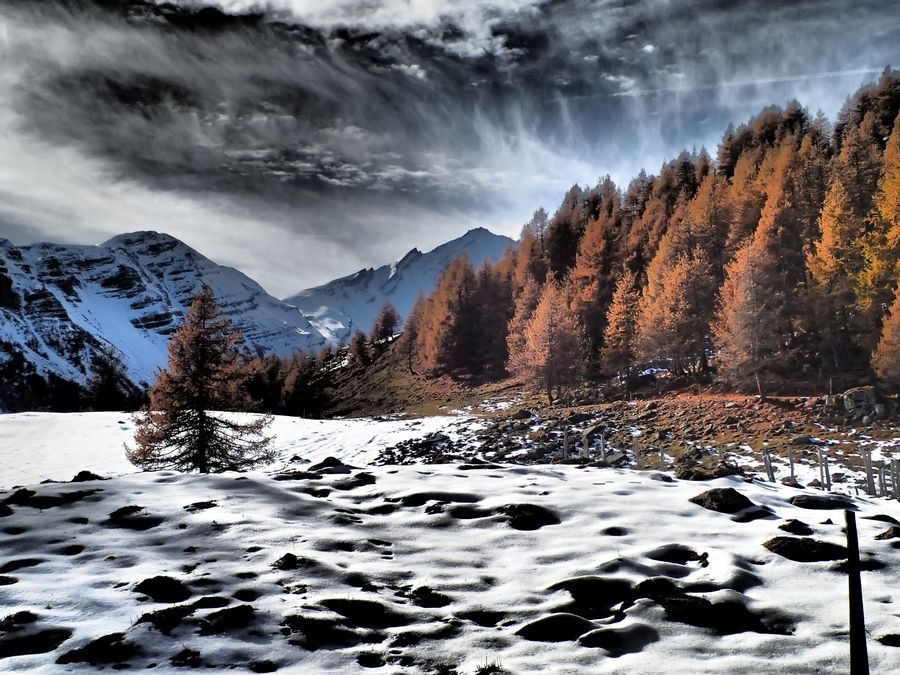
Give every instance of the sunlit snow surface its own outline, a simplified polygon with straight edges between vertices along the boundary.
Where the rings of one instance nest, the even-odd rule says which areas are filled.
[[[461,468],[459,464],[367,467],[380,448],[455,425],[459,419],[314,421],[277,417],[273,427],[284,460],[268,471],[208,476],[134,472],[124,459],[122,447],[134,429],[128,415],[100,413],[81,415],[28,414],[0,416],[0,499],[8,498],[12,484],[27,484],[41,496],[99,489],[78,502],[45,510],[20,505],[0,521],[0,566],[26,558],[39,563],[4,573],[18,582],[0,587],[0,616],[27,609],[39,618],[27,631],[65,626],[75,633],[52,653],[0,658],[0,671],[60,672],[59,656],[101,636],[121,632],[143,652],[127,661],[138,670],[157,663],[156,672],[176,672],[168,660],[186,647],[197,650],[212,673],[266,659],[291,673],[421,673],[443,662],[467,674],[492,661],[513,673],[842,673],[848,670],[846,577],[829,562],[799,563],[770,553],[761,543],[786,533],[777,528],[791,517],[809,523],[817,540],[843,544],[842,511],[812,511],[791,506],[786,499],[798,494],[822,494],[734,478],[697,482],[652,480],[652,472],[546,465]],[[515,634],[523,625],[564,609],[573,600],[565,590],[549,590],[556,582],[590,575],[636,583],[662,575],[682,587],[705,583],[708,590],[694,593],[713,602],[736,600],[755,613],[778,611],[796,623],[792,636],[744,632],[718,637],[711,630],[669,620],[659,604],[640,598],[620,616],[592,619],[596,629],[642,627],[659,637],[633,652],[616,657],[574,641],[535,642]],[[862,575],[872,673],[896,673],[900,648],[881,645],[875,638],[900,631],[897,584],[900,550],[873,538],[889,525],[866,517],[882,513],[900,519],[900,504],[883,499],[857,498],[861,553],[886,565]],[[216,609],[199,609],[167,636],[137,619],[144,613],[169,606],[142,599],[133,586],[161,573],[185,582],[193,593],[188,603],[207,595],[228,598],[246,588],[258,593],[253,624],[218,635],[200,635],[200,621]],[[290,644],[280,628],[285,617],[343,620],[325,605],[333,599],[377,601],[400,617],[395,625],[375,630],[352,628],[372,642],[312,651]],[[687,501],[710,487],[733,487],[757,504],[770,507],[776,517],[742,523]],[[550,509],[562,522],[531,531],[514,530],[498,510],[509,504],[532,504]],[[314,462],[333,454],[354,467],[347,472],[276,481],[279,470],[306,470],[308,463],[290,460],[295,456]],[[660,562],[647,555],[657,548],[674,542],[708,554],[709,566]],[[162,521],[143,532],[110,526],[107,515],[129,504]],[[418,586],[427,586],[450,600],[444,607],[419,607],[407,596]],[[44,478],[67,480],[81,468],[118,477],[102,482],[37,485]],[[272,564],[287,553],[313,561],[306,569],[278,570]],[[501,613],[496,626],[481,626],[466,617],[475,609]],[[385,659],[386,665],[369,669],[358,664],[361,653]],[[430,491],[448,503],[441,512],[434,500],[400,499]],[[370,484],[341,489],[362,472],[372,476]],[[209,509],[185,510],[198,502],[213,502]],[[85,548],[74,555],[62,551],[76,544]],[[95,670],[76,663],[65,668]],[[460,518],[459,505],[471,511]]]

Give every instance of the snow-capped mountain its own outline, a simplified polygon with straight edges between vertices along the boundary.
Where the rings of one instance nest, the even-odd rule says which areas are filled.
[[[300,310],[267,294],[261,286],[235,269],[218,265],[173,237],[152,231],[120,235],[98,246],[40,244],[19,247],[0,239],[0,355],[19,353],[42,374],[54,374],[74,382],[84,382],[89,375],[92,355],[100,351],[119,359],[134,382],[151,382],[156,368],[165,365],[169,335],[179,325],[194,293],[205,283],[211,287],[223,309],[242,332],[246,346],[254,353],[288,355],[298,350],[315,351],[327,341]]]
[[[368,268],[320,286],[304,290],[285,299],[287,303],[294,305],[303,311],[323,333],[339,339],[346,338],[357,329],[368,331],[373,324],[378,312],[385,302],[393,304],[404,319],[420,294],[428,294],[434,289],[440,276],[453,260],[465,253],[476,269],[486,260],[497,261],[514,242],[510,238],[494,234],[483,228],[475,228],[465,234],[426,253],[414,248],[398,261],[375,269]]]

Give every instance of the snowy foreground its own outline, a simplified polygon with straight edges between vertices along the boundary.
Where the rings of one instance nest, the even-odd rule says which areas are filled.
[[[790,498],[821,493],[730,477],[701,482],[663,480],[654,472],[560,465],[459,465],[367,466],[383,448],[442,429],[459,434],[458,419],[310,421],[278,418],[274,427],[284,461],[263,472],[206,476],[134,472],[121,451],[132,430],[128,415],[0,415],[0,671],[54,672],[120,665],[171,673],[190,668],[319,673],[605,673],[840,673],[848,671],[846,578],[837,559],[801,563],[772,552],[762,543],[792,535],[780,528],[793,518],[809,525],[807,534],[794,522],[795,533],[826,544],[844,545],[842,510],[800,508]],[[885,499],[855,498],[861,547],[866,566],[863,584],[872,673],[896,672],[900,658],[897,592],[900,538],[875,539],[900,517],[900,504]],[[713,511],[688,500],[712,488],[733,488],[755,505],[732,513]],[[40,485],[43,479],[68,480],[81,469],[116,478]],[[804,545],[802,551],[835,552],[835,547]],[[330,455],[342,461],[316,465]]]

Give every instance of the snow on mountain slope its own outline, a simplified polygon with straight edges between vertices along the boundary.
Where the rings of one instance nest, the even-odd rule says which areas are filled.
[[[440,276],[453,260],[463,254],[467,255],[476,269],[486,260],[497,261],[514,242],[510,238],[494,234],[483,228],[475,228],[460,237],[423,254],[417,249],[413,249],[397,262],[374,269],[370,268],[314,288],[307,289],[285,299],[285,302],[295,305],[313,319],[323,333],[334,335],[337,339],[349,337],[356,328],[367,332],[373,324],[379,310],[386,301],[393,304],[404,319],[420,294],[430,293],[435,287]]]
[[[213,288],[218,301],[235,326],[243,332],[245,344],[252,352],[288,355],[300,349],[314,351],[326,340],[298,309],[269,295],[255,282],[235,269],[218,265],[176,239],[153,231],[120,235],[98,246],[81,246],[45,244],[17,247],[2,239],[0,245],[0,351],[20,353],[43,374],[54,373],[73,382],[83,382],[89,376],[91,356],[102,351],[119,359],[135,382],[150,382],[156,368],[165,365],[168,337],[180,323],[194,293],[205,283]]]

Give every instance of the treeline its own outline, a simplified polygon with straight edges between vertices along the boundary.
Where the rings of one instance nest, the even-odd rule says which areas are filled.
[[[87,370],[87,380],[83,383],[73,382],[51,373],[46,375],[39,372],[12,344],[0,342],[0,411],[11,412],[44,410],[62,412],[136,410],[145,402],[146,393],[129,380],[120,362],[105,354],[95,352]]]
[[[896,293],[900,235],[900,73],[887,68],[878,83],[860,89],[844,106],[833,126],[822,114],[812,115],[798,104],[768,108],[738,129],[728,128],[714,158],[704,150],[679,155],[653,176],[642,172],[623,189],[606,176],[591,188],[572,187],[552,217],[540,208],[524,228],[519,244],[501,260],[475,271],[465,257],[452,263],[429,298],[420,298],[407,320],[400,347],[412,369],[464,379],[492,379],[511,373],[541,384],[549,394],[581,380],[614,377],[631,383],[639,367],[658,365],[683,378],[717,377],[732,386],[765,389],[775,383],[839,373],[863,379],[875,374],[896,387],[900,382],[900,297]]]

